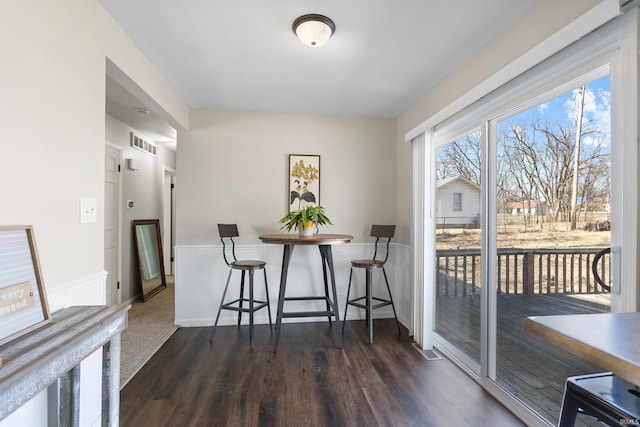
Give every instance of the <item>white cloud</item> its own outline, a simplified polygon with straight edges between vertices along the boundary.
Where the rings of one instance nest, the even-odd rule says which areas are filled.
[[[546,113],[545,112],[549,107],[549,103],[547,102],[540,104],[538,108],[540,113],[542,114]]]
[[[588,120],[592,128],[596,128],[608,144],[610,140],[610,124],[611,120],[610,113],[610,92],[606,90],[600,89],[595,91],[587,87],[584,98],[583,120]],[[567,119],[573,123],[576,122],[578,110],[579,94],[580,88],[575,88],[572,93],[572,96],[567,99],[564,104],[566,109]],[[586,144],[594,140],[584,139]]]

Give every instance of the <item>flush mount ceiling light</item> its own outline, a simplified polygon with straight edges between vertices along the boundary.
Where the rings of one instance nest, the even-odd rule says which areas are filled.
[[[322,45],[332,36],[335,31],[335,23],[329,18],[325,16],[317,14],[309,14],[301,16],[294,21],[292,26],[293,31],[304,44],[314,47]]]
[[[148,114],[151,112],[148,109],[140,107],[135,107],[134,110],[135,111],[141,114]]]

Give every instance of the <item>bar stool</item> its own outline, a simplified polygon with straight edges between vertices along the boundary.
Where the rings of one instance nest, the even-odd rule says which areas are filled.
[[[366,310],[366,318],[368,326],[369,338],[369,343],[373,343],[373,319],[371,311],[391,304],[398,329],[399,335],[401,334],[400,326],[391,294],[389,284],[384,266],[389,256],[389,247],[391,239],[394,235],[395,231],[395,225],[372,225],[370,236],[376,238],[373,259],[351,260],[351,267],[350,276],[347,294],[347,300],[343,322],[342,334],[344,335],[344,329],[349,304]],[[363,268],[366,272],[366,292],[365,296],[353,299],[349,299],[351,285],[354,268]],[[382,269],[383,274],[386,285],[388,291],[389,299],[384,299],[372,296],[372,270]],[[381,239],[386,239],[386,253],[383,260],[376,259],[378,252],[378,246]],[[359,301],[365,300],[364,304]],[[374,300],[379,303],[373,304]]]
[[[220,315],[223,309],[230,310],[238,312],[238,326],[240,326],[242,317],[242,313],[249,313],[250,339],[250,344],[253,348],[254,324],[254,312],[266,307],[268,313],[271,332],[273,332],[272,322],[269,304],[269,294],[265,267],[267,262],[259,260],[237,260],[235,252],[235,242],[232,237],[239,237],[238,229],[236,224],[218,224],[218,228],[221,240],[223,244],[223,255],[225,262],[230,268],[220,305],[212,331],[210,341],[212,343]],[[240,297],[227,303],[224,302],[233,270],[241,270]],[[262,270],[264,274],[264,278],[266,295],[266,301],[254,300],[254,272],[257,270]],[[249,298],[244,298],[245,273],[249,272]],[[229,262],[227,255],[229,247],[233,261]],[[243,306],[244,302],[248,303],[248,307]]]
[[[629,382],[608,372],[604,373],[571,377],[567,379],[558,427],[571,427],[575,425],[577,414],[581,413],[594,418],[610,426],[625,425],[637,425],[640,420],[640,387]]]

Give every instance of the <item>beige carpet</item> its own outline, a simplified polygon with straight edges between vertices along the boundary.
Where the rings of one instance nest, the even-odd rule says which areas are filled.
[[[130,380],[177,329],[174,325],[175,312],[174,295],[174,276],[167,276],[167,288],[151,298],[147,302],[137,301],[131,304],[131,308],[128,314],[128,325],[121,335],[121,364],[120,385],[121,389]]]

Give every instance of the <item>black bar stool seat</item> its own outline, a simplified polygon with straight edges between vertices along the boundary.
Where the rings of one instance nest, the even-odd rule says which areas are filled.
[[[638,425],[640,421],[640,387],[608,372],[597,374],[569,377],[566,382],[561,414],[558,427],[573,427],[579,412],[598,420],[610,426]]]
[[[269,295],[266,272],[266,262],[261,260],[237,260],[235,253],[235,244],[233,237],[239,236],[236,224],[218,224],[219,233],[223,246],[223,255],[225,262],[230,268],[226,283],[210,338],[212,343],[222,309],[238,312],[238,326],[240,326],[243,313],[249,313],[250,339],[250,344],[253,348],[254,338],[254,312],[266,307],[267,309],[271,331],[273,332],[272,322],[270,310]],[[234,270],[241,270],[240,296],[236,299],[225,303],[225,300],[231,276]],[[263,301],[254,299],[254,272],[257,270],[262,270],[264,275],[265,288],[266,294],[266,301]],[[245,298],[244,293],[245,275],[248,271],[249,275],[249,297]],[[229,261],[227,257],[228,243],[230,246],[231,256],[234,261]]]
[[[266,267],[266,262],[259,260],[237,260],[239,261],[232,262],[230,266],[234,269],[240,269],[238,270],[249,269],[260,269]]]
[[[374,260],[363,259],[365,260],[352,260],[351,263],[353,267],[358,268],[383,268],[383,267],[385,263],[384,261],[378,260],[372,259]]]

